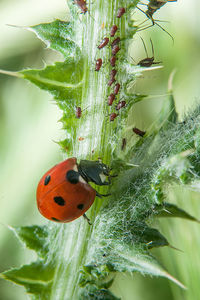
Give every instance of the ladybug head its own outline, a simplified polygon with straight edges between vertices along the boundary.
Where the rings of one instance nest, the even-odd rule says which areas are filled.
[[[81,176],[88,182],[93,182],[98,185],[109,185],[111,181],[110,182],[110,177],[109,173],[110,171],[107,165],[106,165],[99,161],[95,161],[81,160],[78,166],[78,171]],[[108,177],[108,181],[106,181],[106,177]]]

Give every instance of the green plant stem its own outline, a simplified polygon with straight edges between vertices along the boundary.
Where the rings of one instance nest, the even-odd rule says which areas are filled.
[[[76,141],[72,141],[74,148],[74,154],[79,158],[95,159],[102,156],[104,162],[110,164],[112,146],[110,143],[110,139],[117,124],[113,124],[104,116],[109,114],[110,110],[105,106],[105,102],[108,95],[109,66],[107,62],[110,49],[108,47],[100,50],[96,46],[105,36],[109,36],[109,28],[117,22],[115,16],[120,1],[95,1],[95,4],[90,4],[88,0],[89,14],[78,16],[81,20],[81,24],[78,35],[82,37],[82,47],[84,58],[84,78],[82,99],[80,99],[81,107],[86,110],[83,113],[84,117],[79,120],[80,124],[77,132]],[[82,218],[69,224],[59,225],[55,229],[59,237],[58,245],[62,247],[59,251],[58,263],[56,269],[51,297],[52,300],[61,299],[69,300],[78,299],[79,283],[80,269],[85,263],[87,255],[89,255],[88,242],[92,233],[93,228]],[[87,214],[93,223],[98,212],[102,206],[103,200],[96,199],[90,210]],[[101,72],[94,72],[95,62],[99,57],[103,57],[104,65]],[[119,34],[125,34],[125,18],[117,20],[119,28]],[[78,141],[78,137],[85,137],[82,143]],[[122,50],[123,54],[129,50],[125,46]],[[105,29],[101,29],[101,24],[105,24]],[[64,259],[59,259],[61,254]]]

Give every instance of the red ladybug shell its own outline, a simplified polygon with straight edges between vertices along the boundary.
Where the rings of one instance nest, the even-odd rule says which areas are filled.
[[[76,183],[70,183],[67,179],[67,175],[68,171],[73,170],[78,172],[77,166],[77,162],[76,158],[69,158],[50,169],[41,179],[38,185],[37,192],[37,202],[38,208],[41,214],[48,219],[52,221],[63,222],[69,222],[74,220],[84,214],[90,207],[93,203],[96,195],[96,191],[79,175],[79,181]]]

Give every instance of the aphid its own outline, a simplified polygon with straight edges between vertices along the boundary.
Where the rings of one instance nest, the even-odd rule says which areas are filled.
[[[115,99],[115,95],[114,94],[110,94],[108,97],[108,105],[111,106],[112,106],[112,104]]]
[[[85,0],[74,0],[74,3],[81,9],[81,13],[84,14],[88,11],[87,4]]]
[[[123,138],[122,141],[121,150],[123,151],[125,149],[126,145],[127,141],[126,143],[126,138]]]
[[[115,113],[111,113],[109,119],[110,121],[114,121],[114,120],[118,115]]]
[[[110,58],[110,64],[113,68],[115,66],[116,62],[116,58],[117,57],[113,56]]]
[[[148,55],[147,51],[146,46],[143,39],[141,38],[142,41],[144,46],[145,52],[147,56],[147,57],[139,61],[137,64],[138,65],[142,67],[150,67],[154,64],[158,64],[162,62],[161,61],[159,62],[155,62],[154,59],[154,49],[153,44],[151,38],[150,40],[152,48],[152,55],[153,55],[152,57],[148,57]]]
[[[81,117],[82,112],[81,107],[76,107],[76,118],[80,119]]]
[[[120,49],[118,45],[114,45],[112,48],[111,53],[112,51],[112,55],[116,55],[119,51]]]
[[[114,78],[117,73],[117,70],[116,69],[112,69],[110,73],[110,78]]]
[[[92,187],[87,182],[92,182],[98,185],[109,185],[111,182],[110,170],[106,165],[99,161],[81,160],[78,165],[77,160],[74,156],[58,164],[45,173],[38,184],[37,191],[37,205],[40,212],[44,217],[52,221],[63,223],[70,222],[81,216],[85,217],[89,224],[89,220],[85,214],[85,213],[93,203],[96,197],[109,196],[100,194]],[[107,176],[108,181],[105,180]]]
[[[151,20],[152,23],[153,24],[139,30],[137,31],[140,31],[148,28],[152,26],[157,25],[159,27],[171,37],[174,42],[174,39],[169,32],[166,31],[162,26],[157,23],[160,20],[156,20],[153,18],[153,14],[164,5],[168,2],[174,2],[178,0],[149,0],[149,2],[147,6],[147,10],[145,11],[144,11],[137,6],[138,10],[139,10],[143,13]]]
[[[122,16],[126,11],[126,9],[122,7],[118,9],[116,17],[119,18],[123,17]]]
[[[79,141],[83,141],[85,139],[83,137],[79,137],[78,140]]]
[[[120,110],[122,108],[126,106],[126,101],[122,100],[123,101],[119,101],[116,107],[116,110]]]
[[[134,133],[142,137],[144,136],[146,132],[139,129],[135,127],[132,129]]]
[[[115,25],[114,24],[111,28],[110,32],[110,36],[113,37],[114,37],[115,34],[118,29],[119,28]]]
[[[111,44],[112,49],[115,45],[119,44],[120,40],[121,41],[120,37],[118,37],[114,40],[113,41]]]
[[[109,42],[109,38],[105,37],[101,42],[98,47],[98,49],[101,49],[105,47]]]
[[[110,86],[117,80],[115,78],[111,78],[108,82],[108,86]]]
[[[95,71],[99,71],[102,65],[102,60],[100,57],[98,60],[97,58],[95,69]]]
[[[120,85],[121,84],[117,83],[114,88],[114,94],[117,95],[119,91],[120,87]]]

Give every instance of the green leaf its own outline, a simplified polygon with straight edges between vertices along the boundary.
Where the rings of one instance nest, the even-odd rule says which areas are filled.
[[[119,256],[122,260],[120,264],[118,263],[117,259],[113,258],[113,265],[115,269],[116,270],[121,272],[126,271],[132,272],[137,271],[142,273],[143,274],[148,274],[150,275],[164,277],[169,279],[174,282],[178,285],[183,288],[185,288],[184,285],[175,278],[169,274],[157,260],[147,252],[142,252],[141,250],[136,252],[128,246],[124,245],[121,247],[121,251],[116,252],[116,257]]]
[[[81,98],[82,89],[83,69],[83,60],[75,61],[70,58],[62,62],[58,62],[51,66],[47,66],[46,68],[39,70],[24,70],[19,73],[24,75],[24,78],[27,79],[42,89],[46,90],[54,95],[55,99],[59,101],[65,101],[64,106],[65,104],[66,109],[69,104],[77,105],[76,104],[77,99]]]
[[[50,296],[52,283],[54,273],[54,269],[51,265],[47,265],[42,261],[38,261],[29,265],[25,265],[18,269],[12,269],[8,271],[1,273],[1,277],[5,279],[9,280],[17,284],[22,285],[26,288],[27,292],[28,293],[36,295],[36,296],[39,295],[39,299],[41,299],[48,300]]]
[[[19,239],[24,243],[25,243],[26,247],[33,250],[37,252],[38,256],[45,258],[49,250],[49,246],[47,240],[48,235],[48,231],[47,226],[42,226],[32,225],[34,226],[17,227],[11,228]]]
[[[76,138],[76,131],[78,124],[75,116],[75,112],[76,106],[80,105],[82,95],[83,73],[83,60],[81,59],[75,61],[71,58],[65,60],[65,62],[58,62],[53,65],[40,70],[25,70],[20,72],[24,77],[41,88],[51,93],[54,97],[60,109],[64,112],[61,121],[63,123],[63,127],[66,131],[66,135],[67,137],[64,142],[65,146],[65,150],[71,151],[73,145],[71,141]]]
[[[146,244],[149,249],[156,247],[159,247],[168,246],[169,244],[167,240],[157,229],[148,227],[148,226],[145,225],[140,227],[140,230],[142,230],[140,233],[140,242]],[[139,236],[139,233],[138,234]]]
[[[74,25],[69,22],[67,22],[59,20],[55,20],[54,22],[41,24],[35,26],[31,26],[30,29],[34,31],[41,40],[44,41],[47,46],[53,49],[62,53],[65,59],[71,56],[71,57],[80,55],[80,48],[78,47],[73,39],[75,34],[74,29]]]
[[[155,216],[158,217],[177,217],[187,219],[193,221],[200,222],[199,220],[192,216],[188,213],[174,204],[165,202],[161,205],[159,205],[155,206],[156,214]]]

